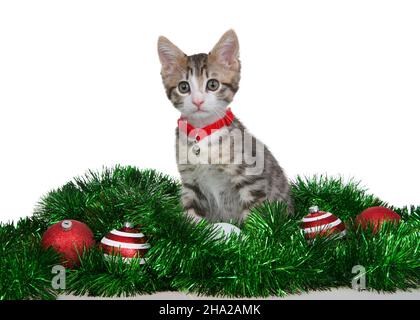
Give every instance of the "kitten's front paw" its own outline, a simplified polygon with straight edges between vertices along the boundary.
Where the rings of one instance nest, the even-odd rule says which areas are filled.
[[[242,211],[240,219],[240,222],[244,222],[248,217],[250,213],[250,210],[248,209],[246,209]]]
[[[187,216],[190,218],[192,218],[192,221],[195,223],[199,223],[202,219],[203,221],[203,217],[199,216],[195,211],[194,209],[188,209],[186,212]]]

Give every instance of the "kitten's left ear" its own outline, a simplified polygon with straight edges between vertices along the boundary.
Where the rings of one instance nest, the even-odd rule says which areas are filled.
[[[211,51],[209,55],[209,59],[214,59],[218,62],[230,68],[235,69],[239,69],[239,41],[237,36],[234,30],[231,29],[225,32],[218,42]]]

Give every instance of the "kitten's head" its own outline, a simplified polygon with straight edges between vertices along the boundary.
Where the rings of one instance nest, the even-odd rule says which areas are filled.
[[[188,56],[166,38],[161,36],[158,41],[158,50],[159,56],[162,66],[161,74],[168,98],[179,111],[184,118],[197,122],[207,119],[216,119],[224,116],[226,108],[233,98],[239,87],[240,73],[239,48],[238,38],[233,30],[228,30],[221,38],[208,55],[203,53]]]

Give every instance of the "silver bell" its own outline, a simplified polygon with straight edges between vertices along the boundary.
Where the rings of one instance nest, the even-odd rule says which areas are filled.
[[[192,151],[196,154],[194,155],[199,155],[200,151],[200,147],[196,144],[194,146],[193,144]]]

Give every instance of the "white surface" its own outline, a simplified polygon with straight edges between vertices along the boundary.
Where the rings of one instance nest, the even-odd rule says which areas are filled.
[[[246,1],[242,0],[184,1],[128,1],[120,2],[104,0],[44,1],[0,1],[0,196],[0,221],[29,216],[41,195],[89,169],[99,169],[104,165],[129,164],[144,168],[149,166],[178,177],[174,153],[174,131],[178,114],[166,98],[161,82],[156,43],[159,35],[165,35],[188,54],[209,51],[225,30],[233,27],[239,36],[243,69],[241,87],[231,108],[254,134],[269,146],[290,177],[300,174],[327,173],[359,178],[374,194],[395,205],[419,204],[420,192],[419,148],[420,66],[420,1],[357,0],[351,1]]]
[[[337,300],[402,300],[400,299],[409,300],[420,300],[420,290],[406,291],[398,291],[395,293],[389,293],[365,291],[359,291],[346,288],[340,288],[338,289],[333,289],[326,291],[312,291],[308,293],[304,293],[299,295],[288,295],[284,297],[275,297],[275,296],[264,298],[250,298],[253,299],[260,299],[275,300],[279,299],[292,300],[316,300],[320,299]],[[233,299],[231,298],[226,298],[206,296],[200,296],[193,294],[188,294],[180,292],[159,292],[159,293],[148,295],[138,295],[131,297],[120,297],[104,298],[83,296],[65,295],[59,296],[58,299],[63,300],[71,300],[80,299],[84,300],[97,299],[124,299],[147,300],[159,299],[166,300],[191,300],[214,299]]]

